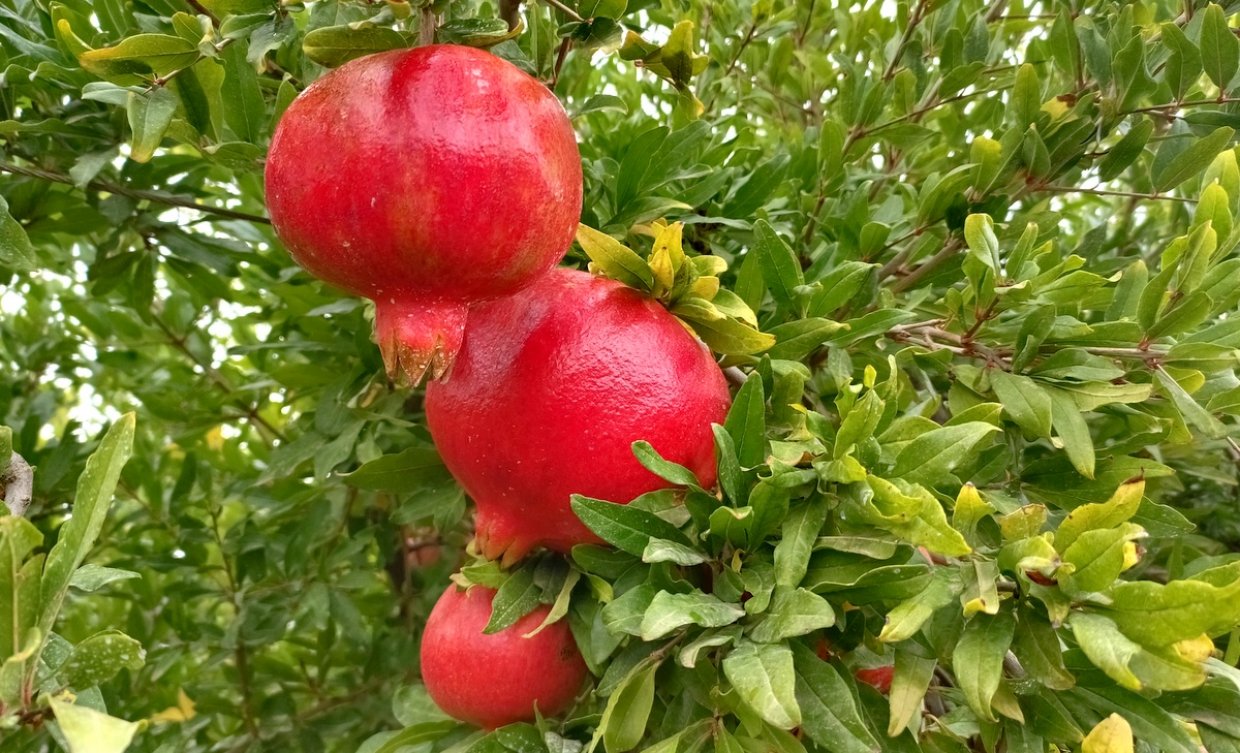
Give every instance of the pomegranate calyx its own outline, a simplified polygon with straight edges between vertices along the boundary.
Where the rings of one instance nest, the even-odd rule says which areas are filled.
[[[427,376],[438,381],[447,377],[462,343],[468,310],[465,304],[458,302],[411,302],[389,299],[375,302],[375,339],[381,351],[388,377],[402,387],[415,387]]]

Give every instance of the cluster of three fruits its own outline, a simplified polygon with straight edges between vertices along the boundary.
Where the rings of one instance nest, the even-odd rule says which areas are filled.
[[[363,57],[338,68],[307,88],[287,110],[274,135],[266,170],[267,202],[274,226],[295,261],[315,276],[375,303],[375,335],[389,372],[398,381],[415,384],[429,375],[426,406],[429,427],[443,460],[477,505],[477,540],[484,555],[512,563],[537,546],[567,552],[574,544],[598,541],[571,512],[570,496],[576,493],[621,503],[667,484],[638,464],[629,448],[638,438],[651,442],[664,456],[691,469],[708,487],[716,479],[710,423],[722,421],[729,403],[728,387],[710,352],[657,302],[612,280],[556,266],[572,241],[581,207],[582,169],[575,134],[559,100],[540,83],[487,51],[439,44]],[[436,703],[457,718],[487,727],[533,718],[534,707],[551,716],[570,706],[584,679],[585,666],[564,621],[525,639],[547,610],[543,608],[496,635],[483,635],[494,592],[448,588],[429,617],[422,648],[422,675]]]

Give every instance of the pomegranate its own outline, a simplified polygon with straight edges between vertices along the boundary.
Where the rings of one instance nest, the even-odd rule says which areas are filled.
[[[854,671],[854,675],[858,681],[868,684],[874,687],[884,694],[889,692],[893,681],[894,673],[894,666],[884,666],[869,668],[861,668]]]
[[[707,489],[716,479],[711,422],[722,423],[731,402],[725,378],[707,349],[655,300],[615,281],[561,267],[512,297],[480,304],[473,310],[452,379],[428,385],[426,405],[429,429],[444,461],[477,504],[477,540],[485,557],[513,562],[538,545],[565,552],[575,544],[600,541],[572,513],[569,497],[575,493],[624,504],[641,494],[669,485],[640,465],[631,450],[633,441],[647,440],[666,458],[689,468]]]
[[[465,591],[452,584],[440,597],[428,618],[421,646],[421,674],[427,690],[437,705],[452,717],[488,729],[535,719],[535,706],[543,716],[554,716],[570,707],[581,686],[588,670],[565,620],[560,620],[527,639],[525,635],[542,624],[550,608],[544,604],[502,631],[489,635],[482,633],[490,617],[495,591],[477,585]]]
[[[400,382],[417,383],[428,370],[434,379],[446,374],[459,347],[470,303],[515,292],[555,265],[570,245],[581,209],[582,169],[573,130],[562,106],[549,90],[511,64],[484,51],[463,46],[437,45],[371,55],[351,61],[311,84],[288,108],[275,131],[266,165],[267,202],[273,225],[295,261],[316,277],[375,302],[375,333],[389,373]]]

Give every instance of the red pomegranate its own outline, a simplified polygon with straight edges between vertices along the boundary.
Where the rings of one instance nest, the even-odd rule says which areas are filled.
[[[890,665],[868,668],[861,668],[854,671],[854,676],[858,680],[874,687],[884,694],[889,693],[894,677],[894,667]]]
[[[451,717],[489,729],[535,719],[535,706],[543,716],[554,716],[569,708],[582,685],[588,670],[571,634],[567,621],[562,619],[529,638],[523,637],[541,624],[550,609],[545,604],[498,633],[487,635],[482,632],[489,620],[495,591],[476,586],[466,591],[451,585],[440,597],[428,619],[421,646],[421,674],[427,690],[437,705]]]
[[[690,468],[707,489],[716,481],[711,423],[723,422],[730,402],[726,380],[707,349],[655,300],[614,281],[561,267],[514,296],[476,306],[451,379],[428,385],[426,405],[429,429],[445,463],[477,504],[477,537],[484,555],[511,563],[539,544],[563,552],[576,544],[599,541],[572,513],[569,497],[575,493],[625,504],[641,494],[669,485],[641,466],[631,451],[633,441],[648,440],[665,458]]]
[[[555,265],[571,244],[581,206],[582,174],[579,153],[571,125],[559,101],[544,86],[509,63],[482,50],[462,46],[438,45],[376,54],[351,61],[311,84],[288,108],[275,131],[266,165],[267,202],[273,225],[295,261],[318,278],[376,302],[376,337],[390,374],[402,382],[417,383],[428,369],[434,379],[445,374],[459,348],[469,303],[515,292]]]

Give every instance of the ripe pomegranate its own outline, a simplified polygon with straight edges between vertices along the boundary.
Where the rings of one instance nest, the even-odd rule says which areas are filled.
[[[421,646],[421,674],[427,690],[437,705],[452,717],[488,729],[535,719],[535,706],[543,716],[554,716],[570,707],[588,671],[566,621],[561,619],[530,638],[523,637],[542,623],[550,608],[545,604],[498,633],[487,635],[482,632],[490,619],[495,590],[475,586],[466,591],[451,585],[439,598],[428,619]]]
[[[512,297],[480,304],[473,311],[452,379],[428,386],[426,408],[430,431],[445,463],[477,504],[477,539],[485,556],[513,562],[538,544],[564,552],[576,544],[599,541],[572,513],[569,496],[575,493],[625,504],[641,494],[669,485],[641,466],[631,451],[633,441],[647,440],[668,460],[687,466],[708,489],[716,480],[711,422],[722,423],[731,401],[724,376],[707,349],[654,299],[614,281],[561,267]]]
[[[428,369],[434,379],[446,374],[459,347],[469,303],[515,292],[556,264],[570,245],[581,209],[582,169],[573,130],[562,106],[549,90],[511,64],[484,51],[463,46],[437,45],[371,55],[351,61],[314,82],[288,108],[275,131],[266,165],[267,204],[274,227],[294,259],[317,278],[375,301],[376,338],[391,376],[416,384]]]

